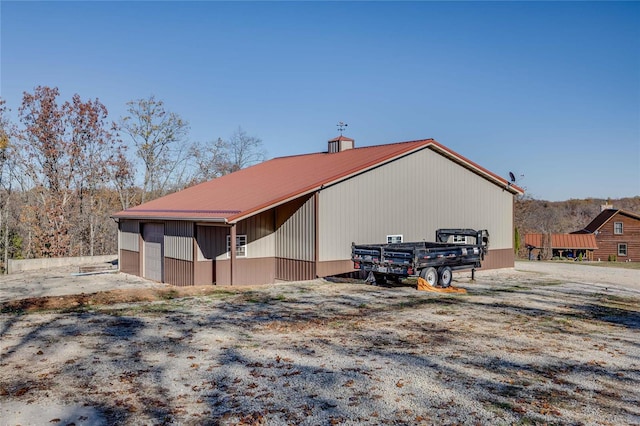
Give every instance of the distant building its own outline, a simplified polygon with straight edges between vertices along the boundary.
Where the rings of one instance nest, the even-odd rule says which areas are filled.
[[[601,213],[592,220],[586,227],[581,230],[573,232],[572,234],[590,234],[594,236],[598,247],[594,252],[594,260],[598,260],[605,261],[614,259],[620,262],[625,261],[640,261],[640,215],[627,211],[611,208],[611,205],[603,206]]]
[[[234,284],[263,284],[277,281],[305,280],[355,271],[350,260],[352,242],[369,243],[392,241],[433,241],[437,228],[463,228],[488,229],[490,236],[490,248],[482,268],[514,267],[513,232],[513,195],[524,193],[521,189],[432,139],[356,148],[353,139],[341,136],[329,141],[327,152],[276,158],[117,213],[113,216],[118,222],[120,271],[175,285]]]
[[[563,257],[575,259],[593,260],[594,256],[594,251],[597,250],[597,244],[594,235],[590,234],[585,234],[581,235],[575,234],[552,234],[530,233],[525,235],[525,246],[528,250],[529,260],[535,260],[540,258],[542,252],[548,251],[552,257]]]

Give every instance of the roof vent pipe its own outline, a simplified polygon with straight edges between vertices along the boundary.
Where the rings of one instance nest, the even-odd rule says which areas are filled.
[[[328,141],[328,153],[334,153],[341,152],[346,150],[353,149],[355,145],[354,140],[341,135],[341,136],[335,138]]]

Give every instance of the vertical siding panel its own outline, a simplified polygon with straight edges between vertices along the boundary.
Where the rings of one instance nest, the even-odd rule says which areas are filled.
[[[311,262],[288,259],[280,258],[276,258],[276,278],[279,279],[289,281],[298,281],[314,279],[316,276],[315,262]]]
[[[308,261],[314,261],[315,237],[315,230],[314,232],[315,221],[314,196],[308,196],[303,199],[293,201],[277,208],[276,215],[276,257]]]
[[[305,280],[315,278],[315,197],[310,195],[278,207],[275,215],[276,229],[275,236],[276,278],[284,280]]]
[[[139,276],[141,275],[140,270],[140,253],[121,249],[119,259],[119,268],[120,272],[134,275]]]
[[[248,258],[275,257],[274,234],[275,211],[272,209],[251,217],[239,222],[237,233],[239,235],[247,235],[247,252]]]
[[[165,238],[164,242],[165,248],[165,256],[180,260],[193,261],[193,240],[194,226],[193,222],[179,221],[167,221],[165,224]]]
[[[351,242],[364,243],[384,242],[387,235],[402,234],[405,241],[433,241],[437,228],[462,227],[490,230],[490,249],[512,249],[513,197],[509,192],[445,157],[429,149],[424,149],[325,189],[319,193],[319,224],[320,230],[319,261],[335,261],[349,259]]]
[[[192,262],[165,257],[165,282],[177,286],[189,286],[194,285],[193,278],[193,266]]]
[[[141,251],[140,250],[139,246],[140,236],[140,224],[138,220],[120,220],[119,225],[119,233],[120,249],[137,252]]]

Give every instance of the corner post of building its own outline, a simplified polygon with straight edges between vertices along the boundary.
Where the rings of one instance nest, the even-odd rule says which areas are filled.
[[[320,259],[319,254],[320,235],[319,232],[319,191],[314,192],[314,274],[317,279],[318,275],[318,271]]]
[[[197,268],[196,266],[198,257],[197,234],[196,235],[197,230],[197,226],[194,221],[192,224],[192,236],[191,240],[192,250],[192,261],[191,265],[192,277],[192,285],[196,285],[199,281],[197,275]]]
[[[237,254],[236,239],[237,239],[236,232],[236,223],[231,224],[230,233],[230,285],[234,284],[236,276],[236,258]]]

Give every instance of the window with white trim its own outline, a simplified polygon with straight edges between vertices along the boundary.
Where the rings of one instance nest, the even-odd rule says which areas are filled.
[[[622,235],[623,233],[623,223],[621,222],[615,222],[614,225],[614,234],[618,235]]]
[[[388,244],[395,243],[402,243],[403,241],[403,235],[387,235],[387,242]]]
[[[456,243],[463,244],[467,244],[467,236],[461,235],[453,235],[452,237],[453,241],[451,242]]]
[[[236,235],[236,257],[247,257],[247,251],[246,247],[247,241],[247,235]],[[230,242],[231,240],[231,236],[227,234],[227,257],[231,257],[231,246]]]
[[[619,243],[618,246],[618,256],[627,256],[627,243]]]

